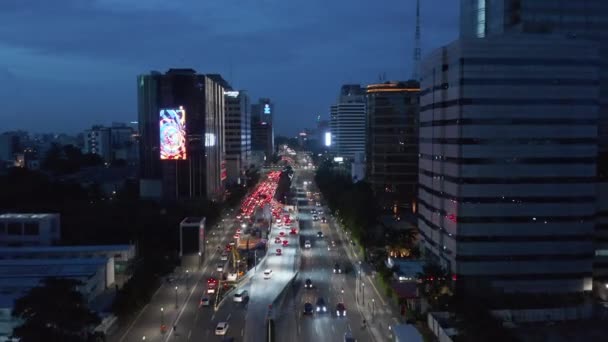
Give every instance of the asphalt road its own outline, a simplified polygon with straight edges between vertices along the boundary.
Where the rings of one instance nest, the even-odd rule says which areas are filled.
[[[358,341],[373,341],[368,329],[361,329],[363,317],[357,304],[356,281],[357,272],[346,255],[344,244],[330,224],[312,220],[311,209],[321,209],[315,206],[315,201],[309,202],[306,198],[299,197],[300,209],[301,241],[310,240],[312,245],[310,249],[302,249],[300,273],[290,299],[281,309],[283,313],[282,319],[277,322],[277,341],[313,341],[326,342],[342,341],[346,332],[350,332]],[[315,313],[309,316],[303,314],[304,304],[309,301],[316,309],[317,298],[323,298],[327,307],[327,313]],[[337,303],[343,303],[346,308],[346,317],[337,317],[336,312]],[[333,271],[336,263],[347,273],[335,274]],[[313,289],[304,289],[305,279],[310,279],[313,285]],[[323,232],[324,237],[320,238],[316,235],[319,231]],[[325,212],[322,216],[329,218],[326,208],[322,208]],[[312,177],[301,180],[313,181]],[[331,244],[335,241],[335,247]]]

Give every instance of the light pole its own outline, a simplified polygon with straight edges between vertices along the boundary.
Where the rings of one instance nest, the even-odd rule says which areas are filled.
[[[362,288],[362,302],[364,306],[365,304],[365,294],[364,290],[365,288],[365,284],[363,283],[361,284]]]
[[[175,307],[177,310],[178,306],[178,286],[175,286]]]
[[[198,267],[199,271],[201,269],[202,259],[202,254],[199,250],[198,254],[199,258]]]
[[[189,287],[189,269],[187,269],[186,272],[186,289],[190,288]]]
[[[160,308],[161,314],[161,332],[164,332],[164,307],[162,307]]]
[[[375,300],[376,299],[372,298],[372,318],[375,318]]]
[[[257,250],[258,249],[254,250],[254,273],[257,272]]]

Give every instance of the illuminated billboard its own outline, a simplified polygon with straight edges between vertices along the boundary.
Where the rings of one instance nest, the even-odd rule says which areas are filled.
[[[160,109],[160,160],[187,160],[186,145],[186,114],[184,109],[181,106],[177,109]]]
[[[325,142],[325,146],[327,147],[331,146],[331,132],[325,132],[324,138]]]
[[[269,104],[264,104],[264,106],[263,110],[264,114],[268,115],[271,114],[271,108]]]

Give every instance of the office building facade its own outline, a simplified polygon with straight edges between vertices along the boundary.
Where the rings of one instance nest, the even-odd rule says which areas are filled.
[[[582,39],[594,41],[598,45],[600,53],[600,99],[599,132],[599,152],[608,152],[608,1],[602,0],[578,0],[572,1],[540,0],[461,0],[461,21],[460,29],[462,38],[469,38],[476,37],[481,38],[504,33],[518,33],[549,34],[566,36],[575,39]]]
[[[83,153],[88,154],[95,154],[102,158],[106,163],[110,163],[112,160],[112,158],[111,130],[107,127],[99,126],[93,126],[92,128],[84,131],[84,142]]]
[[[580,293],[591,290],[596,187],[595,183],[599,102],[598,82],[600,61],[598,50],[586,41],[539,35],[502,35],[480,39],[469,39],[457,41],[435,51],[423,60],[421,76],[419,186],[419,226],[426,256],[437,260],[454,274],[457,285],[470,293]]]
[[[349,84],[341,87],[338,103],[330,107],[331,151],[337,156],[352,160],[358,153],[365,153],[366,135],[366,90],[359,85],[353,84]]]
[[[275,107],[269,98],[260,98],[258,103],[251,105],[251,147],[252,151],[256,151],[263,154],[266,160],[271,158],[275,151],[274,142],[273,120]]]
[[[191,69],[171,69],[165,74],[156,72],[138,77],[138,117],[140,136],[140,193],[141,197],[160,198],[169,200],[188,199],[218,199],[223,196],[225,175],[224,150],[224,93],[227,83],[218,75],[202,75]]]
[[[225,127],[225,142],[226,158],[227,180],[231,183],[241,183],[244,179],[244,173],[249,168],[251,161],[251,120],[250,107],[251,109],[250,99],[246,91],[232,91],[225,91],[226,118]]]
[[[372,188],[384,206],[399,208],[399,212],[411,213],[417,196],[418,168],[418,136],[419,84],[416,80],[406,82],[389,82],[381,84],[375,84],[367,86],[366,162],[367,168],[366,177]]]

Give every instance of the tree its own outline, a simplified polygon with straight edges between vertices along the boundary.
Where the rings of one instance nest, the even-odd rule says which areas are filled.
[[[450,273],[437,263],[433,262],[429,262],[423,266],[423,272],[418,275],[421,280],[419,284],[420,292],[424,294],[429,303],[434,310],[445,310],[453,294],[451,288],[451,284],[452,278]]]
[[[36,342],[40,341],[61,342],[75,342],[86,341],[88,333],[96,325],[100,322],[99,317],[87,307],[85,299],[77,289],[82,283],[76,280],[61,278],[48,278],[42,281],[42,285],[32,288],[27,294],[16,301],[13,309],[12,316],[24,322],[13,330],[13,336],[19,338],[21,342]]]

